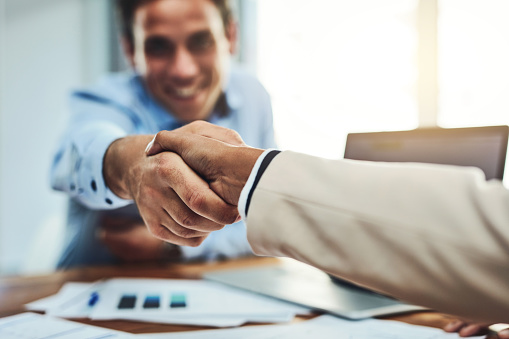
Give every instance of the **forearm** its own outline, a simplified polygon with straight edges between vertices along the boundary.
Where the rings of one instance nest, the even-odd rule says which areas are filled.
[[[284,152],[276,157],[263,176],[253,196],[247,220],[249,241],[255,253],[266,255],[288,256],[318,267],[333,274],[407,301],[480,321],[508,321],[509,297],[507,286],[509,279],[509,258],[507,254],[509,239],[507,235],[509,194],[500,183],[484,181],[481,173],[476,170],[427,165],[377,164],[346,161],[331,161],[288,152]]]

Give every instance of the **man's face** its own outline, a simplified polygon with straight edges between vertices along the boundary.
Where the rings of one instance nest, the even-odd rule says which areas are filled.
[[[233,26],[225,32],[221,14],[213,2],[209,0],[156,0],[147,3],[136,10],[134,21],[134,46],[128,56],[136,70],[142,75],[150,92],[162,106],[171,111],[180,120],[187,122],[208,117],[213,109],[221,93],[225,80],[230,55],[233,51],[235,35]]]

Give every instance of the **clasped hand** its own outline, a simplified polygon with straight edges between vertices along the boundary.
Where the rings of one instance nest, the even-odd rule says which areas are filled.
[[[157,134],[146,148],[144,158],[138,157],[126,172],[124,196],[135,201],[146,226],[151,234],[159,239],[179,245],[198,246],[210,233],[221,229],[226,225],[240,220],[237,207],[240,194],[257,159],[263,150],[248,147],[235,131],[217,126],[198,120],[174,131],[162,131]]]

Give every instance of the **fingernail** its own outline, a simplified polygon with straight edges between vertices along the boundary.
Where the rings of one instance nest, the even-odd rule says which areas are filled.
[[[155,139],[155,137],[154,137],[147,146],[145,150],[145,152],[148,156],[149,154],[150,156],[149,151],[154,143]]]
[[[509,339],[509,329],[504,329],[506,330],[503,330],[499,332],[498,333],[498,337],[501,339]]]

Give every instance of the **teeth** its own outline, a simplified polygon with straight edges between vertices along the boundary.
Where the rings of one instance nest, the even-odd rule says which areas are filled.
[[[188,98],[194,96],[198,91],[196,87],[191,87],[187,88],[179,88],[175,89],[175,94],[180,97],[184,98]]]

